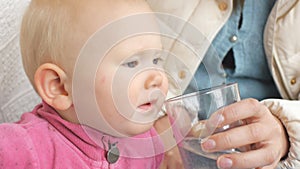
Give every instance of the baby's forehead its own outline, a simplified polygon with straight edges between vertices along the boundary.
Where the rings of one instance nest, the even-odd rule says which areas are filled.
[[[153,34],[149,34],[145,33],[146,34],[139,35],[135,35],[124,39],[118,43],[114,44],[110,50],[106,53],[111,57],[114,57],[115,60],[117,60],[121,61],[127,58],[133,57],[134,56],[149,55],[157,53],[157,52],[162,50],[161,38],[160,35]]]
[[[77,0],[69,3],[73,3],[73,21],[72,28],[69,29],[69,32],[65,32],[73,39],[67,40],[71,49],[68,50],[72,53],[72,56],[78,56],[77,52],[72,51],[74,48],[79,49],[84,47],[85,43],[90,39],[98,32],[103,28],[110,24],[128,16],[131,16],[137,14],[147,13],[151,10],[148,5],[145,1],[141,0],[89,0],[84,2]],[[133,43],[140,44],[136,40],[135,42],[131,41],[128,45],[132,45]],[[101,43],[98,44],[101,45]]]
[[[74,24],[74,33],[78,33],[85,37],[85,39],[89,38],[98,31],[109,24],[116,21],[129,16],[152,12],[150,8],[147,3],[143,0],[89,0],[84,3],[78,3],[76,8],[74,8]],[[123,28],[119,28],[120,30]]]
[[[117,22],[122,22],[122,19],[135,15],[139,15],[151,12],[150,8],[146,2],[142,0],[109,0],[111,1],[103,0],[90,0],[87,4],[86,3],[81,11],[83,13],[77,17],[77,29],[75,33],[81,36],[84,41],[91,39],[96,34],[103,29],[108,25]],[[127,52],[131,47],[133,45],[137,47],[142,45],[141,40],[147,39],[147,44],[150,45],[156,44],[160,44],[160,39],[156,36],[137,36],[135,37],[131,37],[123,40],[117,44],[113,48],[117,48],[123,52]],[[115,31],[119,31],[111,33],[118,33],[123,31],[121,26]],[[114,34],[108,35],[108,38]],[[98,43],[101,44],[102,42]]]
[[[75,9],[80,18],[81,15],[84,19],[90,18],[88,19],[94,19],[94,22],[100,22],[102,21],[105,25],[113,20],[114,20],[127,16],[135,14],[143,13],[148,12],[152,12],[151,8],[149,7],[148,3],[143,0],[87,0],[89,1],[84,1],[84,3],[76,3],[77,7],[73,8]]]

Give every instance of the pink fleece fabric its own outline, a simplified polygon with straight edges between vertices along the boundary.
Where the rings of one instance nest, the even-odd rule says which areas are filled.
[[[154,169],[159,167],[162,161],[164,148],[162,142],[153,128],[147,132],[132,138],[116,138],[94,130],[90,128],[80,125],[71,123],[62,119],[56,112],[56,111],[45,103],[41,103],[32,112],[23,114],[20,121],[10,124],[8,123],[0,125],[0,168],[15,169],[97,169]],[[117,162],[113,164],[109,164],[106,158],[108,146],[108,141],[116,144],[120,151],[120,157]],[[90,130],[100,140],[92,140],[87,133],[86,129]]]

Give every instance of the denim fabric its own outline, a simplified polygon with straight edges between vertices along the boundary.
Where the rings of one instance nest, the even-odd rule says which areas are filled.
[[[263,37],[264,27],[270,12],[274,4],[275,0],[261,1],[263,0],[245,0],[243,6],[240,0],[234,0],[235,6],[231,15],[227,22],[217,35],[212,44],[212,48],[207,53],[205,57],[207,62],[209,62],[211,57],[219,57],[219,61],[214,65],[218,65],[214,69],[218,70],[219,77],[223,76],[223,80],[227,83],[238,82],[240,90],[241,98],[247,98],[252,97],[260,100],[266,98],[279,98],[280,95],[273,81],[268,67],[263,45]],[[194,77],[194,79],[187,89],[186,93],[205,88],[217,85],[221,80],[215,81],[211,78],[217,76],[207,72],[204,65],[209,65],[204,62],[199,67]],[[232,49],[235,62],[235,69],[220,69],[224,58],[230,50]],[[234,42],[230,40],[234,34],[238,39]],[[242,21],[239,27],[240,21]]]

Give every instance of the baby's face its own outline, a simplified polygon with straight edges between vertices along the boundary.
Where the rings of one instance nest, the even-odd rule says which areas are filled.
[[[162,67],[164,60],[161,49],[161,45],[159,36],[153,35],[141,35],[127,39],[118,44],[105,56],[99,65],[99,68],[96,75],[95,85],[96,97],[100,112],[111,127],[118,132],[127,136],[134,135],[145,132],[151,128],[158,115],[161,108],[168,89],[168,81]]]
[[[101,58],[97,66],[97,70],[93,82],[95,95],[98,111],[97,117],[87,121],[92,121],[100,116],[114,131],[114,133],[118,133],[123,136],[133,136],[145,132],[150,129],[157,118],[168,90],[168,81],[162,68],[164,61],[160,36],[152,34],[144,34],[123,39],[113,44],[103,56],[99,54]],[[90,9],[86,16],[81,16],[84,21],[83,26],[79,29],[84,29],[91,40],[103,29],[105,29],[105,25],[112,23],[118,19],[147,12],[151,12],[146,3],[142,1],[103,1],[104,5],[111,6],[102,11]],[[90,46],[98,46],[100,48],[108,44],[108,40],[105,42],[101,41],[93,44]],[[103,35],[107,38],[112,38],[114,34],[119,34],[122,30],[118,31]],[[96,126],[91,125],[89,126],[102,130]],[[96,32],[95,36],[91,36],[92,32]],[[92,64],[99,61],[94,59]],[[88,114],[83,114],[83,116],[88,117]],[[118,27],[119,30],[125,27]],[[86,76],[93,75],[93,72]],[[96,123],[104,123],[100,121]],[[88,122],[84,124],[90,125]]]

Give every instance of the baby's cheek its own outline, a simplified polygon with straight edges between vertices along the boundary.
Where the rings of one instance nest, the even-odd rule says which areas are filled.
[[[169,80],[165,77],[163,81],[162,90],[165,95],[167,95],[169,85],[168,81]]]
[[[136,105],[133,103],[136,103],[138,98],[137,99],[138,95],[138,90],[136,89],[133,88],[135,87],[131,87],[126,91],[124,92],[128,92],[128,98],[126,99],[128,99],[130,104],[132,105]]]
[[[97,98],[98,99],[102,100],[104,98],[109,96],[107,95],[111,95],[107,92],[110,91],[111,91],[111,87],[106,83],[108,83],[107,78],[106,76],[97,76],[95,80],[95,90]]]
[[[100,83],[103,84],[105,84],[106,80],[106,76],[102,76],[100,79]]]

